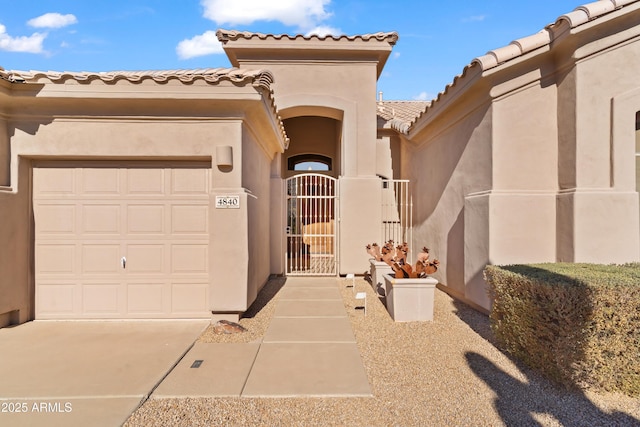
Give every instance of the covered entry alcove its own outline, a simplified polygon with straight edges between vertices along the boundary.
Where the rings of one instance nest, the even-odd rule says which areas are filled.
[[[333,253],[337,267],[322,274],[344,274],[364,271],[367,265],[366,244],[379,239],[381,216],[381,184],[376,169],[377,161],[376,82],[398,37],[395,32],[348,36],[292,36],[218,30],[217,35],[233,66],[241,68],[264,68],[273,73],[275,99],[287,133],[291,141],[284,154],[275,158],[271,170],[271,268],[273,274],[287,274],[286,260],[290,250],[290,240],[288,236],[287,187],[286,180],[305,171],[289,170],[289,159],[306,154],[310,160],[322,163],[321,159],[331,158],[331,170],[317,171],[321,176],[338,179],[332,188],[336,191],[335,196],[333,222],[335,247]],[[330,243],[329,233],[319,232],[321,238]],[[330,223],[331,216],[316,221]],[[325,131],[329,138],[317,138]],[[317,247],[318,252],[327,252],[326,248]],[[327,146],[326,140],[336,142]]]
[[[337,226],[336,222],[337,194],[337,178],[340,174],[340,151],[341,123],[339,112],[323,109],[315,109],[316,115],[296,116],[283,120],[291,142],[282,157],[281,174],[286,179],[284,192],[286,220],[285,233],[286,244],[285,261],[285,274],[290,275],[337,275]]]

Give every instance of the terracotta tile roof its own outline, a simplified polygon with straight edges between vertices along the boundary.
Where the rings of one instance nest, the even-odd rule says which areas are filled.
[[[512,41],[509,45],[489,51],[487,54],[475,58],[465,67],[460,75],[456,76],[450,84],[432,101],[432,105],[436,104],[454,88],[461,79],[465,79],[471,74],[478,75],[485,71],[499,66],[535,50],[549,46],[554,41],[554,29],[566,21],[572,29],[640,0],[598,0],[578,7],[571,12],[558,17],[554,23],[548,25],[538,33]],[[428,108],[411,122],[409,131],[420,119],[423,115],[428,113]]]
[[[272,112],[277,119],[279,129],[286,147],[290,143],[276,106],[272,86],[274,79],[272,73],[266,70],[251,70],[232,68],[188,69],[168,70],[130,71],[92,72],[19,71],[13,70],[5,70],[0,67],[0,78],[13,83],[63,83],[67,80],[72,80],[89,83],[96,80],[108,83],[114,83],[121,80],[125,80],[134,83],[146,80],[152,80],[158,83],[162,83],[172,80],[177,80],[185,84],[191,83],[198,80],[202,80],[213,86],[223,81],[229,81],[235,84],[251,85],[263,95],[270,104]]]
[[[172,80],[178,80],[183,83],[191,83],[197,80],[203,80],[210,84],[216,84],[226,80],[231,82],[248,84],[270,90],[273,79],[271,72],[264,70],[249,70],[233,68],[212,68],[208,69],[151,70],[145,71],[126,71],[92,72],[20,71],[10,71],[4,70],[0,71],[0,77],[10,81],[29,82],[42,82],[47,81],[56,83],[71,79],[82,82],[90,82],[94,80],[100,80],[107,83],[122,80],[133,82],[140,82],[144,80],[152,80],[160,83]]]
[[[426,110],[430,103],[425,101],[377,101],[377,116],[384,120],[386,122],[384,126],[405,134],[408,132],[411,123]]]
[[[572,29],[615,10],[625,5],[633,3],[639,0],[599,0],[594,2],[577,7],[574,11],[563,15],[558,18],[554,24],[550,24],[539,32],[533,35],[512,41],[509,45],[496,49],[490,51],[485,55],[475,58],[473,62],[476,62],[485,70],[495,67],[509,60],[527,53],[536,49],[550,44],[552,40],[552,28],[557,25],[562,21],[566,21]]]
[[[0,80],[4,80],[13,83],[17,82],[21,82],[24,81],[17,76],[16,76],[11,72],[7,72],[4,68],[0,67]]]
[[[368,41],[372,40],[381,41],[386,41],[393,45],[397,42],[398,38],[397,32],[382,32],[351,36],[342,35],[338,36],[328,35],[324,36],[314,35],[305,36],[300,34],[296,35],[278,34],[266,34],[253,32],[219,29],[216,33],[219,41],[223,42],[231,40],[246,39],[256,39],[265,40],[271,38],[275,40],[287,39],[288,40],[310,40],[314,39],[323,40],[331,39],[336,41],[341,40],[355,41],[356,40]]]

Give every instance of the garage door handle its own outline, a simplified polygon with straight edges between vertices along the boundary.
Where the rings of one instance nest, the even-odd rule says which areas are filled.
[[[121,259],[121,264],[123,269],[127,268],[126,267],[126,257],[123,256]]]

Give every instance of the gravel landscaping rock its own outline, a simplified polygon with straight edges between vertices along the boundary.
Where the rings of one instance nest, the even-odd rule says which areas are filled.
[[[441,291],[436,291],[434,322],[397,323],[393,321],[369,284],[359,277],[358,290],[367,289],[369,299],[366,318],[355,300],[346,280],[339,280],[342,294],[374,396],[370,398],[210,398],[163,399],[151,397],[125,423],[126,427],[153,426],[448,426],[640,426],[640,400],[617,394],[596,394],[558,388],[541,376],[514,361],[495,347],[487,316],[472,309]],[[261,339],[273,314],[278,292],[285,279],[279,278],[269,282],[246,317],[238,322],[248,330],[242,334],[226,335],[205,331],[200,338],[200,342],[249,342]]]

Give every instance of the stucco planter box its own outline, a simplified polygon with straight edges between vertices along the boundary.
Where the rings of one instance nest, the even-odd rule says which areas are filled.
[[[384,291],[384,295],[387,296],[387,289],[385,285],[385,281],[383,275],[386,274],[393,275],[393,271],[391,266],[386,263],[382,261],[377,261],[374,259],[370,259],[370,270],[371,282],[373,287],[377,292],[381,287]]]
[[[438,281],[431,277],[411,279],[397,279],[393,276],[388,274],[384,274],[385,286],[387,290],[387,309],[393,319],[398,322],[421,321],[433,321],[435,291]]]

